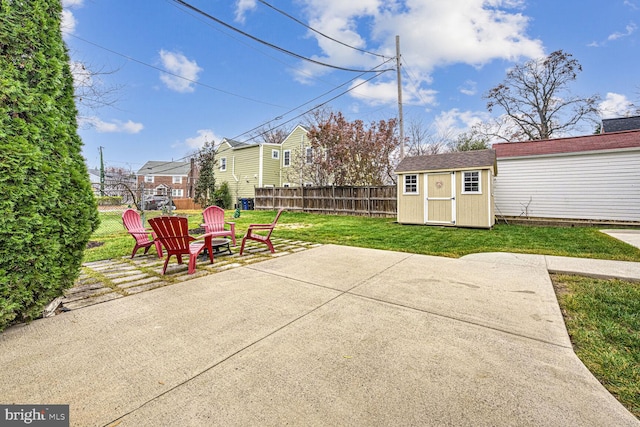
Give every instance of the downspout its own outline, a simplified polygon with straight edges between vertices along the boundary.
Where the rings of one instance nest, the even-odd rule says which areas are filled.
[[[232,159],[232,175],[236,182],[236,183],[239,182],[239,178],[235,175],[235,156],[233,156]]]
[[[258,182],[258,187],[262,187],[263,175],[263,163],[264,145],[262,144],[260,145],[259,156],[259,161]]]

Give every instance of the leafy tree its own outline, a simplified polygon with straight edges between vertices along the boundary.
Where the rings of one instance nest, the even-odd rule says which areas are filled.
[[[214,194],[216,189],[215,170],[215,152],[214,143],[205,142],[205,144],[199,151],[197,155],[196,162],[198,166],[198,177],[195,185],[194,194],[194,201],[205,208],[214,204]]]
[[[214,201],[216,205],[224,209],[230,209],[232,206],[232,200],[231,193],[228,182],[224,181],[214,192]]]
[[[320,185],[325,185],[330,183],[336,185],[380,185],[393,181],[393,154],[399,146],[398,126],[396,119],[382,120],[365,125],[361,120],[347,121],[342,114],[338,113],[330,113],[326,119],[311,127],[308,135],[311,146],[311,155],[306,158],[307,169],[312,171],[316,179],[313,184]]]
[[[471,131],[459,134],[455,141],[452,142],[449,146],[451,151],[457,152],[479,150],[488,149],[489,147],[488,139],[485,136],[477,134]]]
[[[61,4],[59,0],[44,0],[22,1],[0,0],[0,195],[0,231],[0,330],[15,321],[29,320],[38,317],[46,305],[73,285],[79,271],[85,247],[98,222],[97,210],[81,148],[82,144],[77,132],[77,112],[74,102],[73,81],[69,67],[69,57],[60,32]]]
[[[485,97],[488,101],[487,107],[490,112],[497,108],[504,110],[507,123],[500,123],[502,129],[509,129],[505,132],[496,131],[491,135],[507,140],[535,140],[544,139],[573,130],[583,121],[597,118],[597,104],[599,97],[595,95],[587,98],[571,95],[568,89],[569,84],[577,78],[578,73],[582,71],[582,67],[572,55],[558,50],[541,59],[532,60],[516,66],[507,72],[506,78],[502,83],[491,89]]]

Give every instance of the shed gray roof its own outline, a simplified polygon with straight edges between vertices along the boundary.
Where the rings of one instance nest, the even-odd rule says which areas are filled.
[[[640,116],[632,116],[634,117],[629,117],[606,119],[602,119],[602,133],[617,132],[631,130],[636,130],[640,129]]]
[[[190,162],[179,162],[157,161],[148,161],[142,168],[138,170],[137,175],[153,175],[158,176],[164,175],[168,176],[175,175],[188,175],[190,170]]]
[[[439,170],[455,170],[475,168],[492,168],[497,175],[496,164],[496,154],[494,150],[490,149],[485,150],[480,150],[460,152],[447,153],[432,155],[405,157],[396,168],[395,173],[432,171]]]

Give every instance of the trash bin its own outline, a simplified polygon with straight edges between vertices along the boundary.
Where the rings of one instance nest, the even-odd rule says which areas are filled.
[[[255,205],[254,204],[254,199],[248,199],[248,210],[254,210]]]
[[[241,198],[240,201],[241,205],[243,210],[248,210],[249,208],[248,199],[246,198]]]

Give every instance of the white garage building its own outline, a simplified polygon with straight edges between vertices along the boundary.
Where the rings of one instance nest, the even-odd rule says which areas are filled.
[[[492,147],[496,152],[499,174],[495,182],[495,213],[497,217],[548,218],[586,220],[619,221],[640,221],[640,130],[627,131],[549,140],[496,144]]]

